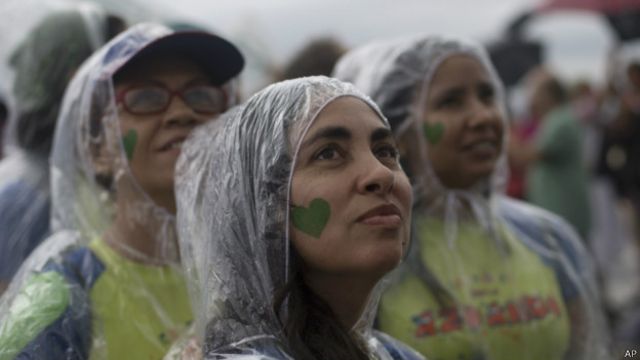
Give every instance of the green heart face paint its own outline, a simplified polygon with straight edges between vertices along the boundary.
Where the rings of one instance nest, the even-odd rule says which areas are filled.
[[[297,229],[307,234],[316,238],[319,238],[330,217],[330,208],[329,204],[326,200],[319,198],[315,198],[310,203],[308,208],[300,206],[294,206],[291,211],[291,215],[293,226]]]
[[[423,129],[425,136],[430,144],[435,145],[440,142],[444,133],[444,126],[442,123],[438,123],[431,125],[427,123],[423,123]]]
[[[137,140],[137,132],[133,129],[128,131],[128,132],[122,139],[123,146],[128,160],[131,160],[133,156],[134,151]]]

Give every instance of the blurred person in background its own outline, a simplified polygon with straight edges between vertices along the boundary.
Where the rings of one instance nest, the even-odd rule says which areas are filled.
[[[640,222],[640,165],[640,113],[640,43],[633,46],[628,46],[618,51],[619,60],[614,75],[614,90],[616,94],[616,101],[606,109],[608,117],[604,131],[602,147],[598,169],[599,173],[607,176],[612,180],[619,195],[623,198],[628,200],[632,206],[636,223]]]
[[[547,70],[539,68],[528,78],[530,93],[529,104],[531,115],[540,119],[540,126],[532,143],[524,144],[512,141],[509,148],[510,158],[514,163],[524,167],[528,167],[526,183],[526,199],[533,204],[548,210],[560,216],[572,225],[584,240],[588,238],[590,227],[590,213],[588,193],[588,178],[583,158],[582,129],[568,102],[568,94],[563,84]]]
[[[526,200],[526,181],[528,168],[527,164],[517,163],[510,159],[509,160],[509,175],[506,192],[511,197],[522,200]],[[521,144],[527,144],[531,142],[537,126],[537,121],[531,118],[527,118],[513,125],[510,132],[510,138]]]
[[[413,241],[408,257],[382,298],[378,314],[378,327],[418,350],[429,359],[600,359],[608,357],[608,333],[603,320],[590,259],[576,233],[560,218],[546,211],[503,196],[506,177],[507,122],[503,87],[483,48],[467,41],[436,36],[419,36],[369,44],[347,53],[336,66],[335,76],[353,83],[376,101],[389,120],[398,140],[403,161],[412,181],[416,201],[413,214]]]
[[[584,80],[574,84],[570,93],[570,104],[573,110],[574,116],[581,128],[584,166],[587,172],[590,209],[589,237],[586,239],[598,269],[597,275],[603,295],[603,302],[611,326],[615,327],[624,308],[629,301],[640,289],[640,283],[628,280],[636,277],[639,268],[637,247],[632,240],[631,227],[628,223],[628,217],[621,210],[620,204],[610,177],[599,170],[605,129],[611,120],[611,106],[617,103],[617,94],[614,86],[609,81],[604,89],[597,89]],[[612,63],[611,70],[618,67]],[[606,75],[611,78],[611,71]]]
[[[346,50],[345,46],[335,38],[329,37],[321,37],[310,41],[291,58],[282,71],[282,72],[277,80],[293,79],[308,76],[320,76],[318,75],[330,76],[337,61]]]
[[[14,121],[5,128],[15,147],[0,164],[0,252],[0,295],[23,261],[31,252],[49,233],[50,197],[49,157],[56,123],[65,89],[69,81],[82,63],[87,58],[110,38],[122,29],[122,22],[93,5],[83,4],[75,7],[58,10],[46,16],[29,34],[13,53],[10,61],[15,73],[13,92],[15,107]]]
[[[526,102],[528,95],[526,85],[526,76],[518,84],[515,93],[518,96],[512,100],[511,107],[515,109],[512,115],[514,117],[510,124],[509,135],[510,141],[523,145],[532,143],[539,128],[540,122],[538,118],[534,116],[528,111]],[[526,200],[526,184],[528,164],[516,163],[510,156],[508,159],[509,172],[505,191],[507,195],[521,200]]]
[[[253,96],[244,105],[225,114],[221,120],[201,127],[185,144],[176,171],[176,190],[180,247],[193,295],[197,332],[205,359],[237,359],[396,360],[423,359],[420,355],[387,335],[371,329],[384,276],[400,263],[408,246],[411,215],[411,187],[399,164],[395,143],[387,121],[371,101],[352,86],[326,77],[307,77],[274,84]]]
[[[602,112],[605,117],[602,146],[598,167],[598,174],[612,181],[618,200],[618,210],[624,220],[628,214],[629,236],[620,240],[626,240],[621,246],[624,251],[623,256],[614,259],[623,270],[636,270],[624,278],[612,278],[611,282],[617,281],[619,285],[618,289],[614,288],[613,296],[626,293],[626,302],[617,304],[616,341],[621,348],[628,348],[640,343],[640,288],[636,285],[640,269],[638,248],[640,241],[640,42],[623,45],[615,51],[616,63],[612,76],[612,94]],[[622,230],[617,234],[625,234]]]
[[[568,94],[569,100],[578,120],[581,122],[586,122],[593,121],[596,113],[600,98],[600,95],[595,87],[586,79],[578,79],[577,81],[573,82],[569,89]]]
[[[141,24],[129,29],[108,43],[85,62],[75,75],[66,91],[56,129],[51,161],[52,193],[52,235],[39,246],[23,264],[0,303],[0,358],[52,358],[159,359],[193,319],[185,282],[180,270],[175,225],[174,170],[182,143],[194,128],[223,112],[236,102],[234,89],[237,77],[244,65],[244,59],[235,46],[222,38],[205,32],[174,32],[163,25]]]
[[[4,96],[0,95],[0,160],[4,155],[3,147],[4,135],[7,122],[8,124],[9,112],[8,106],[6,100]]]

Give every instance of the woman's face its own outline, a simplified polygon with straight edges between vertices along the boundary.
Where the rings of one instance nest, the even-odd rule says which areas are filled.
[[[118,106],[123,147],[127,156],[132,174],[140,185],[157,204],[175,212],[175,203],[173,190],[175,165],[180,152],[182,143],[193,129],[211,117],[196,112],[185,103],[180,96],[173,96],[167,108],[158,113],[141,115],[132,113],[120,102]],[[115,85],[115,94],[121,94],[129,89],[142,89],[159,86],[172,91],[180,91],[191,87],[209,84],[209,80],[203,70],[190,60],[178,57],[160,57],[128,71],[126,76]]]
[[[389,129],[385,127],[379,116],[363,101],[354,97],[341,97],[328,104],[320,113],[302,141],[294,170],[291,192],[291,237],[293,245],[302,259],[305,276],[361,275],[379,278],[398,264],[406,248],[409,237],[412,198],[409,181],[399,165],[396,146]]]
[[[427,92],[423,122],[423,129],[428,146],[428,156],[436,175],[447,188],[467,188],[491,174],[502,149],[503,121],[495,96],[496,91],[485,68],[477,59],[464,55],[454,55],[445,60],[436,71]]]

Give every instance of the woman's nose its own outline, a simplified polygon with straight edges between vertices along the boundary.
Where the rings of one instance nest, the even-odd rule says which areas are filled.
[[[170,101],[171,101],[168,107],[163,114],[163,121],[166,126],[184,126],[193,125],[203,121],[204,120],[202,115],[198,114],[192,109],[178,96],[174,96]]]
[[[382,163],[372,153],[368,161],[362,164],[361,170],[362,172],[358,184],[358,190],[362,193],[369,193],[384,194],[390,192],[395,181],[395,174],[389,167]]]
[[[468,125],[473,128],[478,127],[484,127],[486,126],[500,123],[501,119],[496,105],[492,103],[488,104],[478,99],[474,101],[474,104]]]

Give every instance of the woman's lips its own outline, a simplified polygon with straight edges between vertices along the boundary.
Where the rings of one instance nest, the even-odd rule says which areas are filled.
[[[402,223],[401,213],[398,207],[392,204],[385,204],[373,208],[366,212],[357,219],[357,221],[363,224],[371,226],[377,226],[393,228],[399,227]]]
[[[379,216],[374,216],[363,219],[360,223],[371,226],[392,227],[394,228],[399,227],[402,223],[402,218],[398,215],[377,215]]]
[[[182,145],[186,138],[185,136],[181,136],[176,138],[175,138],[167,142],[158,149],[159,152],[165,152],[173,150],[177,150],[178,151],[180,150]]]
[[[499,152],[499,148],[498,144],[494,141],[488,140],[478,141],[464,147],[464,150],[474,155],[475,156],[484,158],[487,157],[495,157]]]

